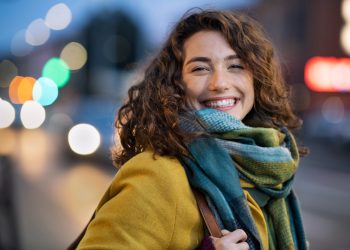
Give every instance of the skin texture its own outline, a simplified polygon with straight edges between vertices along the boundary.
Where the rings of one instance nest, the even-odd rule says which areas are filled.
[[[232,232],[230,232],[226,230],[222,230],[223,237],[222,238],[218,238],[212,237],[213,243],[215,247],[215,249],[222,250],[248,250],[249,248],[247,241],[246,243],[247,237],[246,233],[243,230],[239,229]]]
[[[216,31],[201,31],[196,33],[186,40],[184,44],[185,57],[182,75],[185,84],[187,97],[195,109],[200,109],[209,107],[224,111],[238,119],[242,120],[249,112],[252,108],[254,103],[254,89],[252,73],[246,67],[242,61],[221,34]],[[224,250],[249,249],[247,242],[246,244],[247,236],[243,230],[239,229],[232,232],[225,230],[222,231],[224,237],[220,238],[212,237],[215,249]]]
[[[182,73],[183,78],[186,88],[186,94],[190,102],[196,110],[208,107],[214,108],[228,113],[238,119],[242,120],[249,112],[252,108],[254,103],[254,89],[252,73],[237,55],[222,35],[216,31],[201,31],[196,33],[186,40],[184,44],[185,58]]]

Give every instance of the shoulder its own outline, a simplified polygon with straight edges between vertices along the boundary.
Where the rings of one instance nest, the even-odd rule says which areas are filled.
[[[164,170],[175,169],[182,166],[181,165],[177,158],[168,156],[162,156],[154,154],[154,152],[150,150],[147,150],[143,152],[136,155],[124,164],[121,169],[126,169],[132,167],[152,168],[151,169],[160,167],[165,168],[167,168]]]
[[[174,191],[178,188],[178,184],[184,184],[188,182],[185,171],[178,159],[173,157],[154,155],[153,151],[149,151],[147,150],[135,156],[125,163],[118,172],[112,182],[110,189],[110,196],[114,196],[119,190],[128,186],[134,189],[139,188],[145,191],[149,189],[150,192],[160,192],[164,191],[169,192]]]

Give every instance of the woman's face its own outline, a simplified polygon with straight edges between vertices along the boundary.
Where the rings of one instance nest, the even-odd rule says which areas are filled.
[[[185,84],[187,96],[195,109],[212,108],[226,112],[238,119],[242,120],[249,112],[252,108],[254,103],[254,90],[252,73],[246,67],[242,61],[221,34],[216,31],[201,31],[196,33],[186,40],[184,44],[184,49],[185,55],[182,73],[183,80]]]

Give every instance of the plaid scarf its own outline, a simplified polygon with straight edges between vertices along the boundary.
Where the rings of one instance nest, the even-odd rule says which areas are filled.
[[[199,122],[183,122],[182,127],[188,131],[205,131],[213,136],[204,136],[196,138],[187,146],[192,158],[182,157],[182,161],[191,185],[205,194],[212,209],[219,223],[226,229],[232,231],[239,228],[243,229],[248,235],[248,243],[251,249],[263,249],[259,235],[240,184],[240,178],[245,180],[254,185],[254,189],[261,192],[269,198],[267,205],[267,211],[271,217],[273,230],[276,234],[277,249],[306,249],[305,238],[299,208],[296,197],[292,189],[293,178],[298,166],[299,158],[296,144],[294,139],[287,129],[278,130],[270,128],[255,128],[244,125],[241,121],[226,113],[213,109],[204,109],[195,112]],[[270,243],[271,249],[274,246]]]

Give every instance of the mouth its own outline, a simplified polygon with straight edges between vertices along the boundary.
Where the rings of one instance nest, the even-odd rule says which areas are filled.
[[[223,98],[206,100],[202,102],[201,103],[206,107],[221,110],[227,110],[232,108],[238,104],[240,100],[240,98],[235,97],[231,97],[229,98]]]

